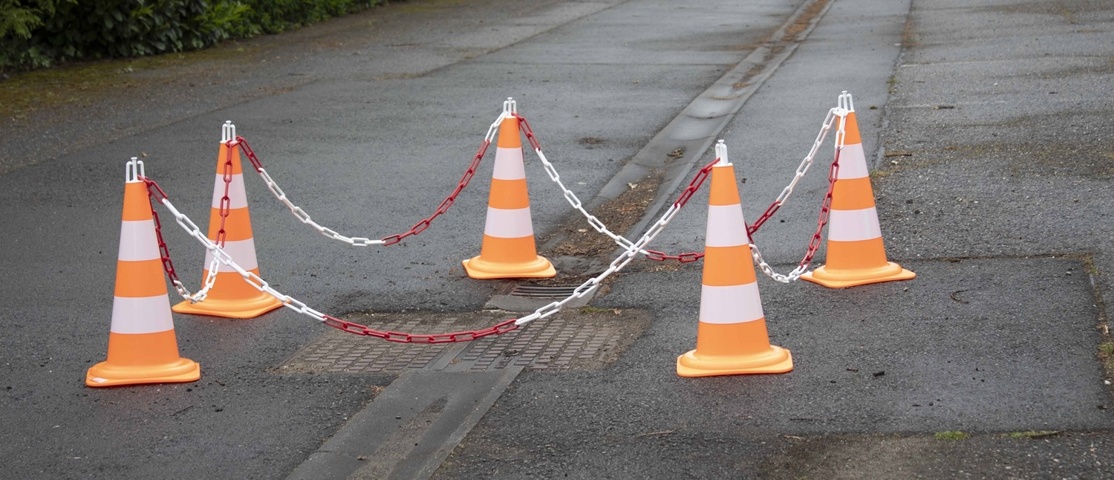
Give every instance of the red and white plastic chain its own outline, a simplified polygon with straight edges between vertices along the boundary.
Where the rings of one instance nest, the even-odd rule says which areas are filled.
[[[516,319],[510,319],[482,329],[434,334],[415,334],[403,332],[377,330],[364,325],[346,321],[320,312],[308,307],[305,303],[277,291],[256,274],[241,267],[215,243],[202,234],[196,224],[174,207],[165,193],[154,180],[140,175],[139,179],[146,183],[149,196],[165,206],[174,216],[177,222],[192,236],[206,247],[216,260],[234,270],[248,283],[258,290],[269,294],[282,301],[284,306],[297,312],[310,316],[327,325],[350,333],[378,338],[391,342],[404,343],[443,343],[469,341],[487,336],[505,333],[517,329]],[[155,214],[156,234],[164,265],[168,274],[175,283],[179,284],[165,243],[161,234],[161,224]]]
[[[216,277],[219,270],[219,262],[214,258],[208,266],[206,277],[197,293],[191,294],[177,276],[167,247],[161,235],[161,224],[157,214],[152,205],[152,214],[154,219],[156,236],[164,269],[179,295],[191,303],[202,302],[215,283]],[[229,120],[222,127],[222,137],[221,148],[226,149],[225,161],[222,166],[222,179],[224,183],[223,194],[219,202],[218,213],[220,221],[215,243],[223,248],[225,244],[226,234],[226,222],[231,210],[230,189],[233,176],[232,170],[233,166],[231,155],[231,139],[234,135],[234,127]],[[154,198],[155,194],[151,188],[151,183],[148,183],[149,198]],[[156,189],[162,197],[166,197],[155,185]],[[141,179],[146,182],[146,178]]]
[[[751,254],[762,273],[777,282],[786,283],[797,281],[809,268],[815,255],[822,242],[824,225],[828,225],[828,219],[831,212],[832,194],[835,188],[835,180],[839,175],[839,157],[843,150],[843,140],[844,134],[842,121],[840,121],[839,128],[835,133],[834,152],[831,166],[828,171],[828,191],[821,200],[819,217],[817,221],[817,229],[809,240],[809,244],[800,263],[789,273],[784,275],[773,271],[773,267],[765,261],[758,246],[751,242]],[[793,188],[812,164],[812,159],[815,151],[823,141],[823,135],[819,135],[813,146],[813,152],[806,158],[808,165],[803,161],[797,169],[797,173],[766,212],[773,214],[784,201],[793,192]],[[824,125],[821,130],[821,134],[827,133],[834,118],[846,118],[849,110],[841,105],[828,111],[828,116],[824,118]]]
[[[190,292],[179,279],[171,258],[169,250],[161,231],[161,222],[158,213],[150,200],[157,200],[161,202],[161,198],[165,198],[165,194],[157,184],[140,173],[138,180],[143,181],[146,186],[152,213],[156,239],[163,268],[169,279],[183,298],[191,298],[192,296]]]
[[[703,174],[693,181],[690,186],[678,201],[674,202],[659,218],[655,223],[650,226],[640,239],[625,247],[625,251],[612,261],[606,270],[583,283],[574,290],[573,294],[560,301],[553,302],[538,309],[529,315],[520,318],[515,322],[518,326],[532,321],[545,318],[558,312],[567,303],[576,298],[581,298],[590,294],[599,286],[602,281],[612,274],[619,271],[637,256],[645,253],[645,248],[665,227],[681,209],[692,195],[700,186],[707,175],[706,171],[710,171],[712,166],[719,162],[718,158],[702,170]]]
[[[585,210],[574,192],[565,187],[552,163],[548,161],[542,151],[541,146],[527,120],[516,114],[531,146],[539,157],[547,173],[563,192],[566,199],[574,209],[580,211],[595,230],[608,236],[623,248],[629,247],[632,242],[620,235],[613,233],[596,217]],[[756,232],[767,220],[773,216],[792,192],[794,187],[801,177],[806,173],[831,126],[835,111],[834,107],[828,113],[809,152],[798,167],[794,178],[790,183],[755,222],[747,226],[748,237]],[[694,262],[704,256],[704,252],[689,252],[672,255],[660,251],[648,249],[640,252],[649,259],[658,261],[675,260],[684,263]],[[708,174],[704,169],[710,170],[710,166],[717,162],[714,161],[699,172],[687,189],[681,195],[683,201],[687,202],[693,188],[703,182]]]
[[[786,275],[775,272],[769,264],[764,260],[760,251],[752,242],[749,246],[759,269],[770,278],[781,283],[786,283],[797,280],[808,269],[815,254],[822,242],[822,232],[829,218],[835,183],[838,175],[839,164],[838,164],[842,146],[837,144],[833,162],[829,172],[829,186],[822,201],[816,230],[811,238],[804,256],[796,268]]]
[[[149,182],[144,173],[144,163],[133,156],[126,166],[125,182],[135,182],[140,181],[144,182],[148,191],[149,202],[153,219],[156,240],[163,269],[178,291],[183,297],[188,297],[189,292],[178,278],[167,246],[161,232],[161,224],[158,214],[150,200],[156,196],[152,188],[153,182]],[[155,190],[162,194],[158,187],[154,185]]]
[[[384,237],[378,240],[373,240],[367,237],[348,237],[317,223],[301,208],[293,204],[282,190],[266,171],[257,155],[244,138],[237,136],[232,144],[239,147],[263,179],[274,196],[288,208],[300,221],[311,226],[327,237],[357,246],[381,245],[386,246],[393,245],[412,235],[417,235],[428,229],[432,221],[446,212],[453,204],[462,191],[470,183],[477,171],[481,162],[493,140],[499,125],[508,114],[504,113],[492,125],[471,162],[454,189],[438,206],[432,215],[418,222],[405,232]]]
[[[231,143],[236,128],[229,121],[224,125],[225,133],[222,146],[226,151],[222,178],[224,185],[223,193],[219,203],[218,213],[220,220],[215,242],[219,247],[224,248],[227,234],[226,229],[227,219],[230,214],[231,206],[230,192],[233,176],[232,147]],[[196,294],[187,296],[186,299],[191,303],[203,301],[215,283],[217,274],[219,270],[219,262],[214,258],[210,263],[207,270],[207,275],[202,287]]]
[[[622,236],[612,232],[595,216],[587,212],[579,198],[563,184],[555,167],[545,156],[537,139],[527,119],[517,114],[513,115],[519,120],[521,129],[541,162],[546,172],[562,191],[565,198],[570,205],[582,214],[596,231],[610,237],[615,243],[624,248],[628,248],[634,243]],[[678,201],[674,202],[674,206],[683,206],[692,194],[706,179],[710,171],[710,167],[716,163],[718,159],[706,166],[700,171],[681,195]],[[641,250],[640,253],[654,260],[674,259],[685,263],[695,261],[702,257],[703,253],[685,253],[678,255],[669,255],[653,250]]]
[[[258,290],[269,294],[279,299],[285,307],[314,318],[330,326],[349,333],[379,338],[387,341],[405,343],[442,343],[468,341],[487,336],[505,333],[532,321],[548,317],[560,311],[564,304],[576,298],[582,298],[592,293],[604,279],[623,268],[636,256],[643,252],[645,247],[671,220],[700,186],[717,160],[700,171],[704,173],[693,181],[678,200],[672,204],[638,241],[634,242],[601,273],[578,286],[570,296],[562,300],[545,305],[529,315],[515,319],[506,320],[484,329],[436,334],[416,334],[401,332],[377,330],[366,326],[327,315],[311,308],[303,302],[277,291],[255,273],[245,270],[217,245],[200,232],[196,224],[175,208],[163,190],[152,180],[144,177],[150,196],[159,200],[174,216],[178,224],[205,247],[215,260],[234,270],[248,283]],[[160,250],[167,251],[159,232]],[[164,262],[170,260],[168,251],[164,256]],[[174,272],[172,265],[168,271]]]
[[[710,174],[714,166],[721,160],[717,158],[703,167],[680,195],[678,200],[673,203],[678,208],[683,207],[704,182]],[[687,263],[694,262],[704,256],[704,252],[688,252],[675,255],[669,255],[659,251],[646,249],[645,254],[648,259],[660,261],[669,260],[676,260],[682,263]]]
[[[219,263],[215,257],[209,266],[209,272],[203,286],[196,294],[192,294],[179,278],[170,255],[169,249],[163,237],[161,229],[162,225],[157,211],[153,208],[153,201],[151,210],[154,226],[156,240],[163,268],[169,279],[180,296],[191,303],[203,301],[214,284]],[[161,201],[167,197],[160,187],[152,180],[141,174],[136,178],[146,184],[149,200],[156,200]],[[199,232],[199,228],[193,227]]]
[[[800,163],[796,169],[794,177],[771,204],[748,229],[748,234],[752,235],[770,218],[775,214],[793,192],[795,187],[801,178],[805,175],[812,164],[815,156],[831,128],[832,122],[843,115],[841,108],[837,107],[829,110],[809,152]],[[839,143],[841,132],[837,132],[836,153],[842,144]]]

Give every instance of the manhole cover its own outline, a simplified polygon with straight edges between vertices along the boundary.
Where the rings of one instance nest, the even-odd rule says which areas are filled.
[[[450,344],[399,344],[329,329],[317,339],[296,353],[278,368],[281,373],[397,373],[410,369],[425,369],[447,371],[483,371],[513,366],[551,370],[588,370],[597,369],[615,360],[649,325],[650,317],[645,311],[626,309],[600,309],[585,307],[532,322],[514,331],[469,342]],[[420,313],[381,313],[349,315],[347,320],[367,325],[375,329],[419,333],[440,333],[483,328],[509,318],[505,312],[441,313]]]

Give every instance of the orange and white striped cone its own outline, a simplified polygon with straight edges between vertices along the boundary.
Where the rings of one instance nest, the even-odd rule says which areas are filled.
[[[712,170],[698,329],[696,348],[677,358],[677,375],[684,377],[699,377],[724,375],[785,373],[794,369],[790,351],[770,344],[745,223],[733,166],[727,159],[726,148],[721,141],[716,147],[719,162]]]
[[[867,165],[851,97],[846,91],[839,98],[839,106],[847,112],[840,120],[844,135],[844,144],[840,152],[838,173],[833,190],[829,223],[825,265],[801,276],[805,280],[831,288],[844,288],[868,284],[911,279],[915,277],[915,273],[887,260]]]
[[[549,260],[537,254],[531,216],[518,117],[508,116],[500,123],[493,176],[489,196],[488,208],[480,255],[462,262],[468,277],[479,279],[521,278],[550,278],[556,275],[555,269]],[[513,99],[504,103],[504,113],[512,112],[514,107]]]
[[[222,225],[224,230],[224,241],[222,248],[236,264],[258,276],[259,272],[239,150],[233,142],[235,138],[235,127],[229,121],[223,125],[223,134],[218,155],[215,184],[207,237],[219,245],[219,238]],[[257,317],[282,306],[282,302],[270,294],[260,291],[244,280],[242,276],[230,267],[218,263],[215,280],[203,301],[196,302],[184,301],[174,306],[173,311],[180,313],[244,319]],[[207,251],[202,279],[208,277],[213,258],[212,253]],[[226,205],[227,215],[222,215],[222,204]],[[227,205],[224,198],[227,191]]]
[[[98,363],[88,369],[85,382],[90,388],[138,384],[191,382],[200,379],[200,367],[196,362],[180,357],[173,322],[161,256],[157,239],[151,205],[145,183],[138,178],[142,176],[142,163],[133,158],[126,166],[127,178],[125,189],[113,306],[106,361]]]

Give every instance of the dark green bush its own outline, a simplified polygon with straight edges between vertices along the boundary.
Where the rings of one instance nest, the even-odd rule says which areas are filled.
[[[231,38],[246,38],[263,33],[275,33],[357,11],[381,2],[383,0],[0,0],[0,70],[17,70],[44,67],[69,60],[132,57],[205,48]]]

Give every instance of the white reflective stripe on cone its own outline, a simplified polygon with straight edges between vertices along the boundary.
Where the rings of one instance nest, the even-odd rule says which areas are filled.
[[[841,149],[839,163],[839,169],[837,173],[837,179],[854,179],[868,177],[869,173],[862,144],[859,143],[846,145]]]
[[[256,253],[253,239],[233,241],[226,241],[222,248],[231,258],[236,263],[242,268],[249,271],[258,267]],[[219,263],[218,272],[236,272],[236,270],[223,263]],[[205,263],[206,269],[212,263],[213,257],[211,252],[206,249],[206,256]]]
[[[521,180],[526,178],[524,167],[523,152],[521,148],[497,148],[496,152],[493,179],[506,180]]]
[[[166,294],[149,297],[114,297],[110,331],[114,333],[129,334],[143,334],[163,332],[173,329],[173,324],[169,300]]]
[[[716,324],[731,324],[755,321],[765,318],[757,284],[753,282],[744,285],[726,286],[716,286],[702,285],[699,318],[700,322]]]
[[[144,220],[142,221],[123,221],[121,225],[120,240],[118,259],[122,261],[143,261],[161,259],[153,220]]]
[[[706,247],[733,247],[747,244],[746,224],[740,204],[731,205],[709,205],[706,233]]]
[[[882,237],[875,207],[856,210],[831,210],[828,228],[828,239],[834,241],[855,241],[870,240]]]
[[[517,238],[533,236],[530,208],[528,207],[520,209],[501,209],[488,207],[484,233],[489,236],[501,238]]]
[[[230,202],[229,207],[233,209],[240,208],[248,208],[247,198],[242,174],[235,174],[231,176],[228,186],[228,194]],[[211,207],[220,209],[221,205],[221,201],[225,193],[225,183],[223,174],[216,174]]]

